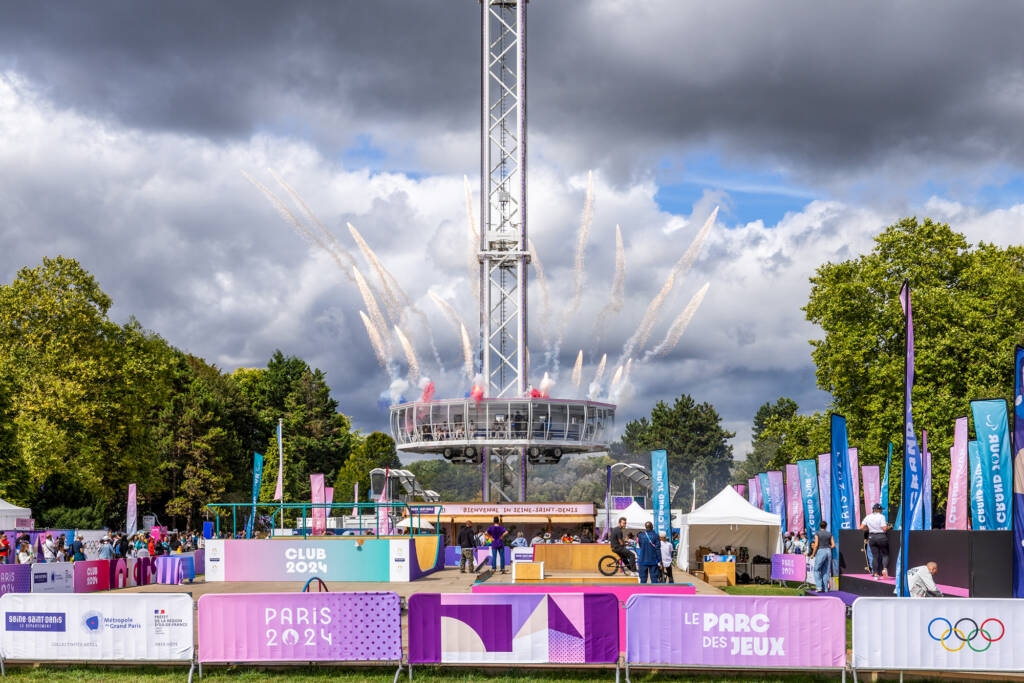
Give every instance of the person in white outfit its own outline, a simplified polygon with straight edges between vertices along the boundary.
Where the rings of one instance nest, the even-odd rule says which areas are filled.
[[[665,583],[674,583],[672,571],[673,557],[672,559],[673,549],[672,543],[668,540],[665,532],[660,532],[660,540],[661,562],[663,571],[665,575]]]
[[[56,561],[56,551],[54,542],[51,536],[51,534],[47,533],[42,547],[44,559],[44,562],[51,563]]]
[[[938,589],[932,576],[938,572],[938,566],[936,562],[931,561],[923,565],[912,568],[907,571],[907,578],[909,590],[911,597],[941,597],[942,595]]]
[[[868,533],[868,544],[873,562],[871,570],[873,578],[888,577],[887,565],[889,560],[889,550],[886,532],[889,528],[886,518],[882,514],[882,507],[879,503],[875,503],[872,508],[872,513],[863,518],[860,528]]]

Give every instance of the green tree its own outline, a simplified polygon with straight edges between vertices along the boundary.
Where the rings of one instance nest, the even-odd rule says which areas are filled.
[[[435,490],[445,502],[479,502],[482,497],[480,465],[455,464],[439,459],[433,460],[420,460],[411,463],[404,467],[412,472],[425,490]]]
[[[721,427],[721,417],[710,403],[697,404],[691,396],[683,394],[671,406],[660,400],[651,411],[651,417],[629,422],[625,427],[622,442],[630,450],[637,452],[659,449],[667,450],[670,482],[684,490],[686,483],[695,480],[698,493],[698,505],[719,492],[729,481],[733,457],[732,446],[727,443],[735,434]]]
[[[795,401],[786,397],[780,397],[774,404],[767,402],[760,407],[754,416],[752,434],[752,450],[743,461],[736,463],[733,482],[746,484],[747,480],[771,468],[780,447],[778,439],[765,433],[770,423],[792,419],[797,413],[798,407]]]
[[[974,398],[1001,397],[1009,399],[1012,391],[1012,350],[1024,337],[1024,246],[1000,247],[983,243],[974,246],[947,225],[907,217],[878,234],[871,252],[849,260],[821,265],[811,279],[812,290],[805,310],[808,320],[821,327],[824,337],[811,341],[818,387],[831,393],[835,411],[847,417],[852,446],[859,446],[861,463],[883,465],[889,439],[901,448],[903,421],[904,321],[898,295],[905,278],[912,286],[916,355],[916,379],[913,393],[915,428],[928,431],[929,451],[944,454],[952,443],[954,419],[969,414],[969,401]],[[943,506],[948,488],[948,458],[934,457],[933,490],[937,507]],[[890,484],[890,491],[899,491],[898,475]]]
[[[338,473],[335,483],[335,498],[339,501],[349,501],[353,495],[355,484],[359,483],[360,498],[368,496],[370,489],[370,471],[375,468],[386,468],[397,469],[401,467],[393,438],[386,434],[376,431],[361,439]]]

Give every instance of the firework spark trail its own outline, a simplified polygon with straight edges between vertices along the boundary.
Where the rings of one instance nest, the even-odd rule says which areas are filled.
[[[532,240],[528,238],[528,248],[532,263],[535,269],[542,296],[541,317],[541,324],[540,329],[543,342],[545,346],[548,344],[549,336],[549,330],[551,311],[550,290],[543,266],[538,253]]]
[[[460,324],[461,337],[465,371],[468,379],[472,380],[474,376],[474,370],[473,349],[468,332],[464,324]]]
[[[392,379],[385,350],[385,345],[383,340],[372,322],[365,312],[360,309],[359,314],[365,327],[374,352],[378,362],[382,368],[388,371],[389,379]]]
[[[595,347],[599,347],[604,335],[604,325],[608,317],[619,312],[624,307],[625,263],[624,246],[620,226],[616,225],[615,235],[616,243],[615,271],[612,283],[609,301],[596,317],[593,337],[595,341]]]
[[[583,351],[581,348],[579,351],[572,371],[571,380],[576,389],[578,390],[580,386],[582,377]]]
[[[420,372],[419,363],[416,356],[415,351],[409,341],[397,325],[394,328],[395,333],[402,348],[408,365],[408,377],[410,384],[416,385],[419,379]]]
[[[600,391],[601,381],[605,372],[607,360],[607,354],[604,353],[598,365],[594,378],[590,384],[588,390],[588,397],[591,401],[598,396]]]
[[[480,276],[480,268],[477,256],[480,246],[480,233],[476,226],[473,211],[472,193],[468,177],[464,175],[464,182],[467,219],[467,236],[468,240],[467,257],[467,273],[474,295],[474,300],[479,300]]]
[[[610,395],[613,394],[620,381],[622,377],[623,369],[624,365],[618,365],[613,375],[610,386],[609,393]]]
[[[581,216],[574,261],[573,295],[567,316],[571,316],[579,308],[582,298],[584,282],[584,260],[585,250],[589,237],[590,230],[593,220],[594,191],[593,176],[592,170],[588,175],[588,184],[584,206]]]
[[[629,357],[635,349],[642,349],[652,330],[660,311],[678,279],[686,274],[698,256],[707,237],[714,224],[718,211],[716,206],[687,250],[672,269],[662,288],[649,304],[638,328],[626,343],[623,350],[623,357]]]
[[[457,330],[460,326],[464,326],[464,321],[454,307],[444,299],[433,291],[429,291],[429,295],[442,311]]]
[[[676,346],[686,330],[690,322],[703,300],[711,283],[706,283],[691,299],[684,310],[675,318],[664,339],[659,345],[645,354],[643,358],[644,362],[652,358],[668,353]]]
[[[353,266],[352,271],[357,286],[367,308],[369,318],[376,329],[379,337],[384,340],[385,355],[390,358],[390,346],[385,335],[388,327],[380,308],[367,282],[357,267]]]
[[[271,175],[280,186],[287,192],[319,230],[321,239],[326,238],[334,252],[346,262],[345,272],[357,263],[354,257],[338,240],[333,233],[323,224],[296,190],[282,178],[272,169],[268,169]]]

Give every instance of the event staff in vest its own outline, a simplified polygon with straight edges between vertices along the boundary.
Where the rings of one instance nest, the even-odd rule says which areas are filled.
[[[872,575],[876,580],[882,577],[888,578],[887,566],[889,559],[889,549],[886,531],[890,527],[881,512],[882,506],[876,502],[872,507],[872,513],[863,518],[860,529],[868,532],[868,544],[873,558]]]

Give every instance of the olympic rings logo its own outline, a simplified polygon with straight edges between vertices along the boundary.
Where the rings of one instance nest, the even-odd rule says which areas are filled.
[[[953,652],[958,652],[966,646],[975,652],[985,652],[990,648],[992,643],[1001,640],[1005,634],[1005,626],[998,618],[989,618],[983,621],[980,626],[973,619],[966,617],[959,619],[955,624],[943,617],[935,617],[928,623],[927,632],[932,639],[939,642],[946,651]],[[938,637],[933,631],[934,624],[941,621],[946,623],[946,628]],[[994,628],[986,629],[991,622],[1000,626],[999,636],[993,637]],[[965,621],[972,624],[971,630],[967,633],[960,627]],[[979,636],[984,643],[984,647],[975,647],[973,643]],[[960,643],[955,647],[951,647],[946,642]]]

